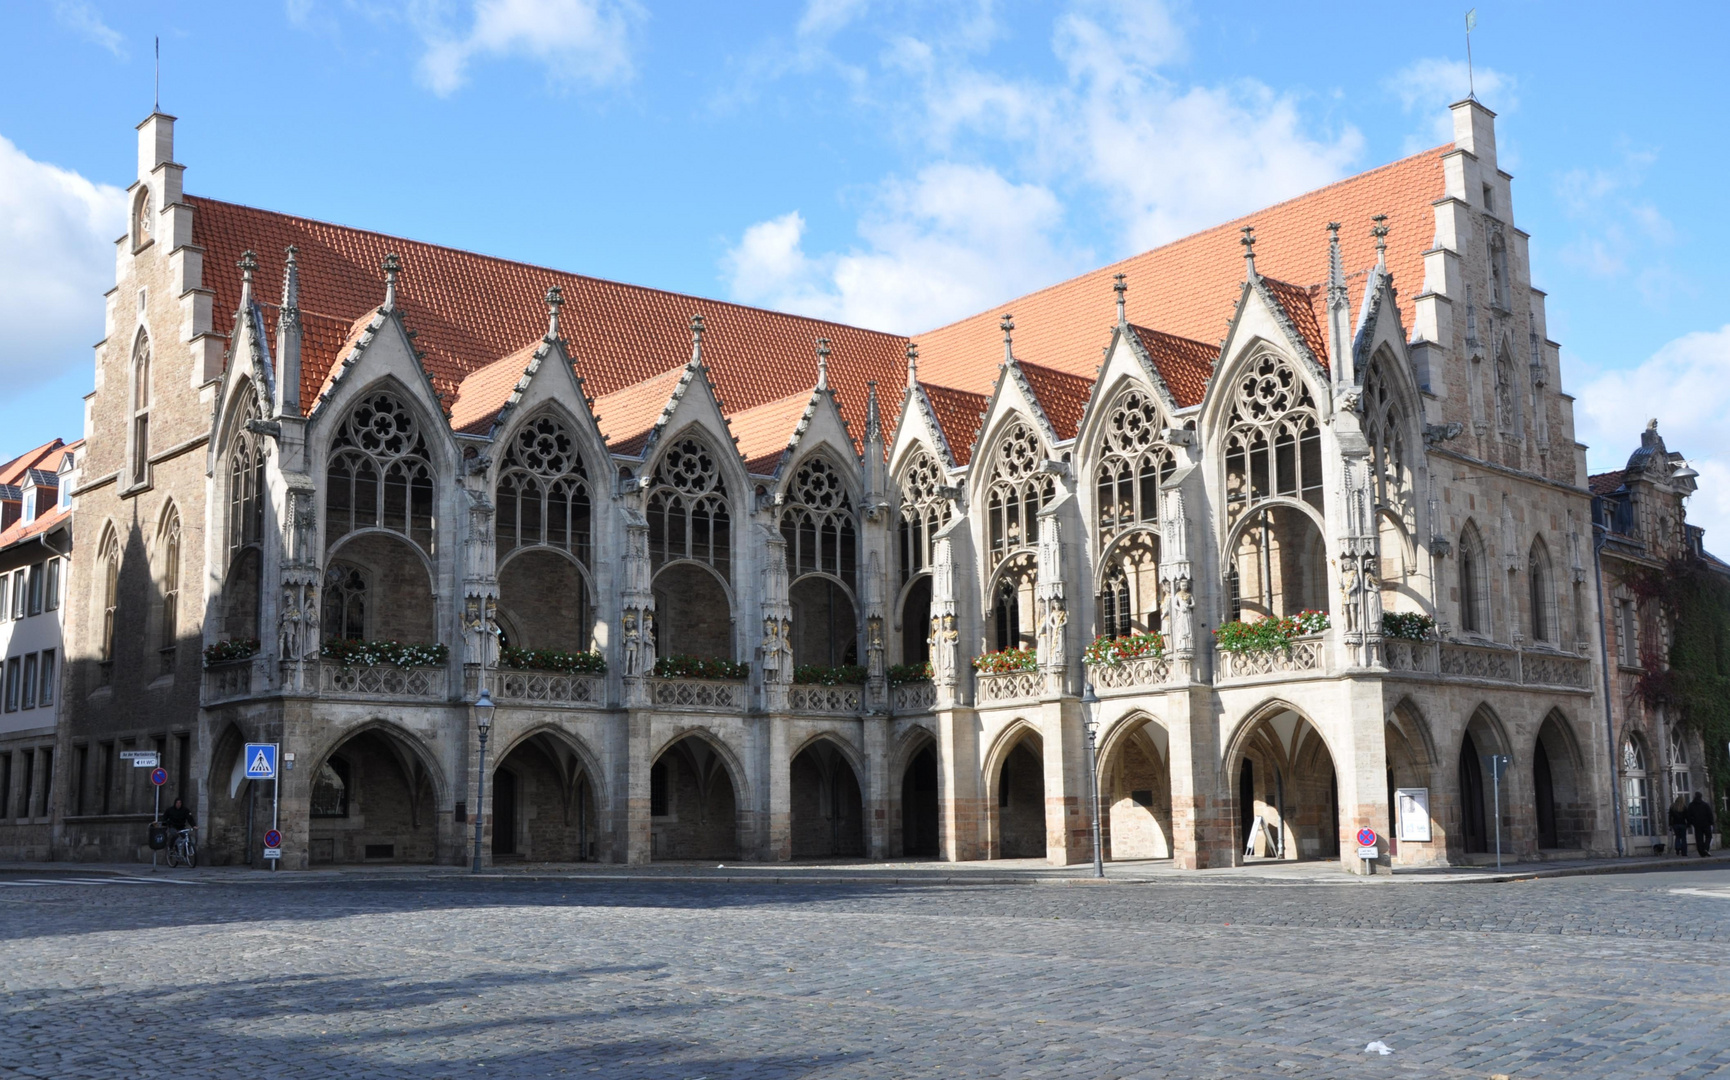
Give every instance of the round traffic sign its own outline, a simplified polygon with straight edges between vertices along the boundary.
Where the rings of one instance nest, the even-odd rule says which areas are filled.
[[[1357,840],[1360,847],[1371,847],[1376,845],[1377,841],[1377,835],[1374,830],[1366,827],[1359,830],[1357,834]]]
[[[150,774],[150,779],[153,784],[159,787],[165,785],[168,779],[168,775],[165,769],[159,767],[153,770]]]
[[[270,848],[277,848],[281,846],[281,835],[278,830],[272,829],[266,832],[264,836],[264,846]]]

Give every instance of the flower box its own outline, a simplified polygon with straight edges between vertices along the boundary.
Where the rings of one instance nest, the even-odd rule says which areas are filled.
[[[1223,624],[1213,632],[1218,650],[1229,653],[1248,653],[1289,650],[1295,639],[1327,630],[1331,624],[1327,612],[1306,610],[1295,616],[1271,617],[1249,622],[1237,620]]]

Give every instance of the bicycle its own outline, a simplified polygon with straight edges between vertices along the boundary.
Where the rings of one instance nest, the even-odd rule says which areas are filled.
[[[193,826],[177,830],[174,838],[167,849],[167,861],[169,866],[173,867],[182,863],[189,868],[195,868],[197,864],[197,851],[196,830]]]

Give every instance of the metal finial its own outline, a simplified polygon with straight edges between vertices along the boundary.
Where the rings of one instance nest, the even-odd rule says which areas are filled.
[[[549,313],[549,328],[546,336],[548,340],[557,339],[560,333],[559,322],[560,310],[563,304],[562,291],[561,287],[555,284],[548,289],[545,298]]]
[[[918,346],[909,340],[905,352],[907,363],[907,388],[911,390],[917,386],[917,372]]]
[[[830,354],[830,342],[826,337],[819,337],[816,341],[816,351],[818,366],[817,390],[825,392],[828,388],[827,367]]]

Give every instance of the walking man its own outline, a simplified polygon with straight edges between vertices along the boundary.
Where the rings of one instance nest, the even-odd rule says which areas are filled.
[[[1709,850],[1711,837],[1715,822],[1714,815],[1710,804],[1705,801],[1701,794],[1697,793],[1688,807],[1687,814],[1688,823],[1694,830],[1696,850],[1701,857],[1705,857]]]

